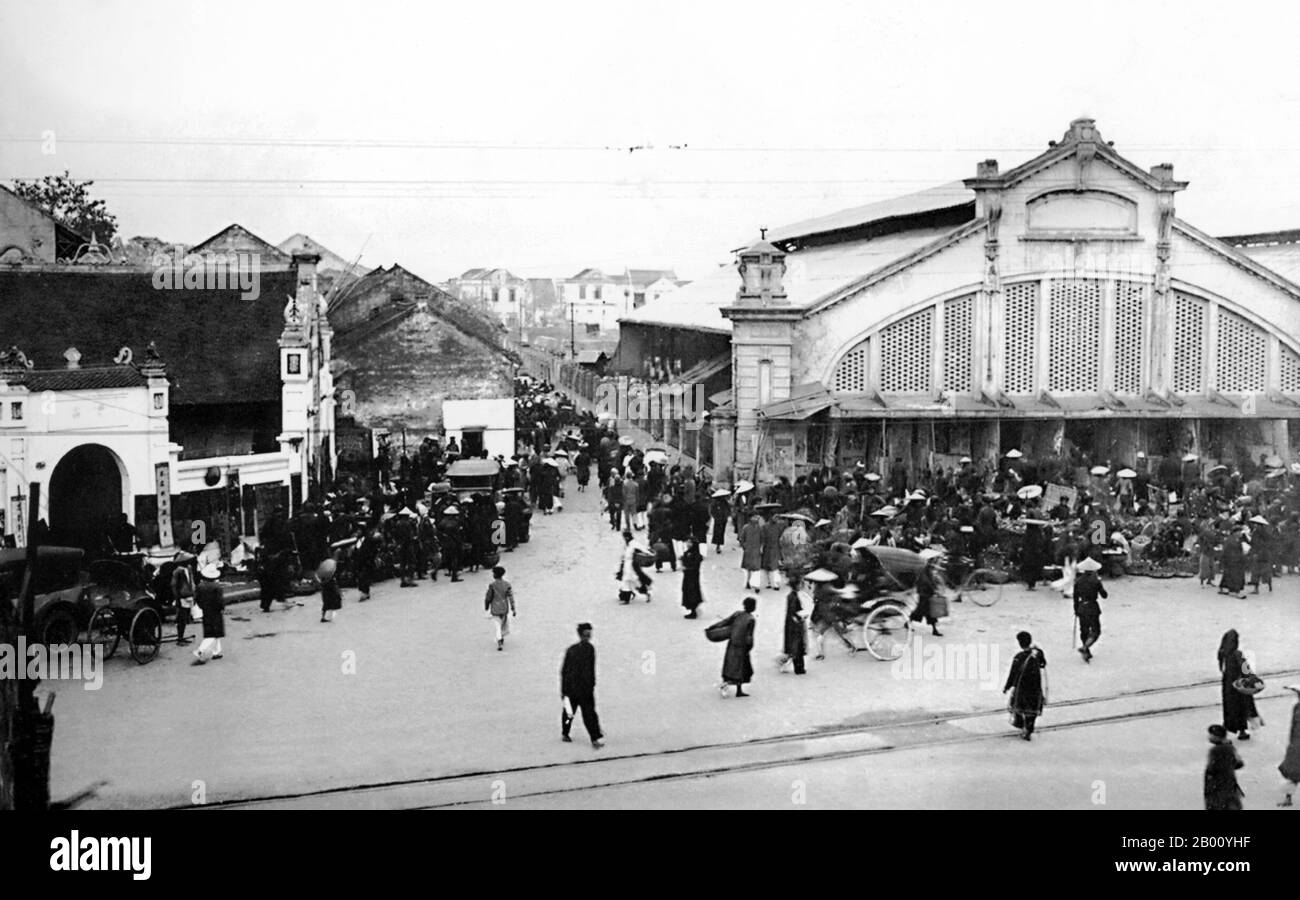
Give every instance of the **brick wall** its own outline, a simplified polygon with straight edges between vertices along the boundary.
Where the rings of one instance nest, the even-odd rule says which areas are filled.
[[[513,397],[514,360],[506,352],[489,346],[426,310],[417,309],[353,344],[343,340],[335,348],[336,382],[341,390],[351,390],[355,421],[365,428],[383,428],[417,434],[435,433],[441,428],[443,399],[479,399]]]

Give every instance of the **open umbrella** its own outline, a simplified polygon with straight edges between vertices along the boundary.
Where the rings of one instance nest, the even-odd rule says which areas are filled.
[[[1041,485],[1031,484],[1020,488],[1017,492],[1017,496],[1022,499],[1031,500],[1036,499],[1043,494],[1043,489]]]
[[[813,524],[813,520],[809,517],[800,513],[785,513],[780,516],[789,519],[802,521],[809,524]]]
[[[736,485],[735,492],[737,494],[745,493],[754,489],[754,485],[751,481],[743,480]]]
[[[1138,474],[1131,469],[1121,469],[1115,474],[1122,478],[1137,478]]]
[[[1109,474],[1109,467],[1102,465],[1096,465],[1091,468],[1090,473],[1095,476],[1103,476]]]
[[[666,452],[658,449],[651,449],[646,451],[643,456],[644,460],[647,464],[656,463],[666,463],[668,459]]]

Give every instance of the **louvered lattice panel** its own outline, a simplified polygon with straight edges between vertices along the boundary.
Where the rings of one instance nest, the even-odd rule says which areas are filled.
[[[1121,281],[1116,283],[1116,296],[1113,385],[1116,392],[1132,394],[1141,393],[1143,386],[1143,334],[1147,286],[1139,283]]]
[[[1036,314],[1038,302],[1039,286],[1038,282],[1022,282],[1007,286],[1004,293],[1005,301],[1004,344],[1003,348],[1004,368],[1004,390],[1008,393],[1031,393],[1034,389],[1034,372],[1037,353],[1037,335]]]
[[[1202,377],[1206,308],[1207,304],[1202,300],[1182,294],[1176,294],[1174,308],[1173,391],[1183,393],[1193,393],[1202,391]]]
[[[868,357],[869,341],[863,341],[844,356],[836,367],[832,386],[834,391],[850,393],[862,393],[868,391]]]
[[[966,296],[947,301],[944,308],[943,365],[945,389],[968,393],[972,388],[972,344],[974,296]]]
[[[908,393],[921,394],[930,392],[932,355],[934,309],[929,307],[881,330],[881,390],[886,393]]]
[[[1051,282],[1049,361],[1048,391],[1061,392],[1094,392],[1100,388],[1100,336],[1101,282],[1089,279],[1058,279]]]
[[[1280,372],[1280,389],[1285,392],[1294,393],[1300,393],[1300,355],[1283,345],[1281,349]]]
[[[1217,351],[1217,386],[1219,390],[1229,392],[1264,392],[1266,383],[1267,341],[1265,333],[1238,315],[1220,308],[1218,316]]]

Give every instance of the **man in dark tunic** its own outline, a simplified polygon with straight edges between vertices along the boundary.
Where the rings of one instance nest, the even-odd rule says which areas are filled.
[[[731,505],[729,501],[729,493],[724,487],[713,492],[710,504],[710,513],[713,522],[711,538],[717,554],[721,554],[723,546],[727,521],[731,514]]]
[[[1017,640],[1021,649],[1013,659],[1003,693],[1011,691],[1008,707],[1013,717],[1013,725],[1021,730],[1021,737],[1027,741],[1031,740],[1037,716],[1041,715],[1045,702],[1045,689],[1043,674],[1046,664],[1045,656],[1040,648],[1033,645],[1031,633],[1022,631],[1017,634]]]
[[[292,546],[291,534],[286,521],[283,507],[276,507],[271,516],[264,525],[259,536],[259,556],[260,607],[263,612],[269,612],[273,599],[288,603],[289,581],[289,556]]]
[[[464,535],[458,507],[453,505],[446,508],[437,524],[442,555],[452,582],[461,581],[460,574],[463,553]]]
[[[566,650],[561,670],[562,720],[562,741],[571,742],[570,732],[573,721],[580,710],[593,747],[599,750],[603,745],[603,737],[595,705],[594,690],[596,682],[595,659],[595,649],[591,643],[592,625],[584,622],[577,626],[579,641]]]
[[[1077,568],[1073,594],[1075,614],[1079,620],[1081,646],[1079,652],[1087,663],[1093,658],[1090,648],[1099,637],[1101,632],[1101,611],[1098,598],[1107,598],[1108,595],[1097,573],[1102,566],[1090,557],[1080,562]]]
[[[509,552],[514,550],[518,545],[522,528],[523,508],[521,497],[522,489],[517,487],[513,487],[503,490],[503,498],[504,507],[502,515],[505,529],[505,550]]]

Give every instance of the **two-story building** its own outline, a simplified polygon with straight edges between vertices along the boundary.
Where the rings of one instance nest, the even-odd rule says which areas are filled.
[[[462,301],[496,317],[500,322],[513,332],[522,324],[531,324],[533,317],[532,289],[529,279],[521,278],[503,268],[472,268],[448,283],[448,291]]]

